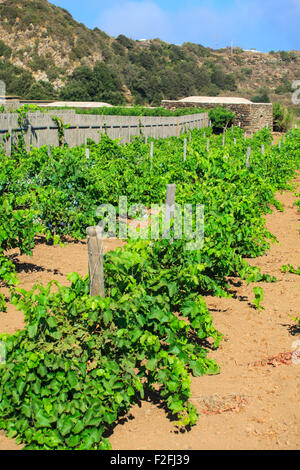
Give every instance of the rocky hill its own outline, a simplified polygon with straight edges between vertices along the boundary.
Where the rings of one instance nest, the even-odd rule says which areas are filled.
[[[172,45],[156,39],[147,41],[135,41],[122,35],[114,39],[98,28],[92,30],[74,20],[68,11],[53,5],[45,0],[0,0],[0,79],[7,83],[7,93],[15,94],[28,99],[47,99],[58,98],[74,100],[91,100],[108,101],[114,104],[130,103],[145,104],[157,104],[163,99],[176,99],[192,95],[232,95],[261,100],[269,99],[291,105],[292,81],[300,78],[300,51],[260,53],[253,51],[244,51],[240,48],[215,50],[191,43],[185,43],[181,46]]]

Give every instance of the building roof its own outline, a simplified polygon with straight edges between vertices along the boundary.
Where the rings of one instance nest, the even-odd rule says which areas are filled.
[[[2,95],[1,93],[0,98],[2,100],[19,100],[19,97],[18,96],[6,95]]]
[[[99,102],[79,102],[61,101],[57,101],[55,102],[48,102],[47,104],[43,104],[43,107],[60,107],[85,108],[93,108],[108,107],[112,107],[112,105],[107,103]]]
[[[193,96],[178,100],[181,102],[195,103],[199,103],[208,104],[208,103],[215,104],[249,104],[253,103],[251,101],[244,98],[238,97],[225,97],[199,96]]]

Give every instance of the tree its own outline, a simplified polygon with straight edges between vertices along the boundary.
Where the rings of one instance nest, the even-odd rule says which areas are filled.
[[[226,74],[225,79],[225,89],[231,91],[235,91],[237,88],[236,81],[235,83],[235,78],[233,73],[229,73],[231,74]]]
[[[212,124],[213,130],[215,133],[219,133],[223,132],[223,130],[232,125],[235,119],[235,113],[226,108],[220,107],[222,106],[217,106],[217,107],[210,110],[209,111],[209,120],[210,118]]]
[[[86,88],[81,82],[73,80],[69,83],[65,85],[62,89],[60,93],[60,97],[62,100],[69,101],[88,101],[92,100]]]
[[[89,66],[81,66],[75,69],[71,75],[65,87],[61,90],[60,97],[65,100],[78,101],[107,101],[113,104],[122,104],[125,102],[125,98],[122,92],[122,85],[118,74],[109,66],[101,62],[97,62],[92,70]]]
[[[30,89],[26,96],[26,99],[33,100],[49,100],[57,98],[57,93],[51,83],[43,81],[38,81],[33,84]]]
[[[212,83],[213,83],[218,86],[218,88],[224,89],[225,87],[225,75],[223,71],[221,69],[217,68],[212,72],[211,79]]]

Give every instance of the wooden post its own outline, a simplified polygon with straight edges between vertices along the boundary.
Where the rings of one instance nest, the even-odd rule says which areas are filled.
[[[33,133],[32,126],[30,126],[30,130],[29,145],[29,150],[31,150],[32,145],[32,141]]]
[[[250,162],[251,149],[249,146],[247,149],[247,155],[246,164],[246,168],[249,168]]]
[[[279,141],[278,146],[278,148],[281,148],[281,141]]]
[[[236,138],[234,138],[234,144],[236,147]]]
[[[90,292],[90,296],[99,296],[105,297],[104,280],[103,255],[103,248],[102,237],[103,229],[98,226],[87,227],[86,233],[87,231],[88,254],[89,260],[89,270]]]
[[[189,143],[191,143],[192,139],[192,135],[190,132],[189,137]]]
[[[153,159],[154,147],[154,143],[155,142],[151,141],[150,148],[150,160],[151,170],[152,172],[153,164]]]
[[[222,145],[224,148],[225,144],[225,135],[223,132],[223,138]]]
[[[90,153],[89,148],[86,148],[85,151],[85,155],[88,160],[90,156]]]
[[[184,141],[184,145],[183,156],[183,160],[185,163],[186,159],[187,145],[187,140],[185,137]]]
[[[210,142],[209,137],[207,140],[207,144],[206,148],[207,152],[209,152],[210,146]]]
[[[265,147],[263,143],[261,146],[261,152],[263,156],[265,152]]]
[[[28,154],[30,150],[30,143],[31,131],[31,127],[28,123],[26,126],[25,124],[25,130],[24,139],[26,147],[26,150]]]
[[[13,146],[12,138],[13,140],[12,132],[12,128],[10,128],[8,129],[9,135],[8,150],[8,155],[11,156],[12,154],[12,144]]]

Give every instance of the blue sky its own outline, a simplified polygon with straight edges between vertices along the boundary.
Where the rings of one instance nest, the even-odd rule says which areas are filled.
[[[112,36],[123,34],[134,39],[151,38],[158,37],[165,41],[178,44],[188,41],[212,47],[225,47],[231,44],[245,48],[255,48],[262,51],[300,49],[300,0],[192,0],[91,0],[54,0],[50,2],[67,9],[76,20],[91,28],[98,27]]]

